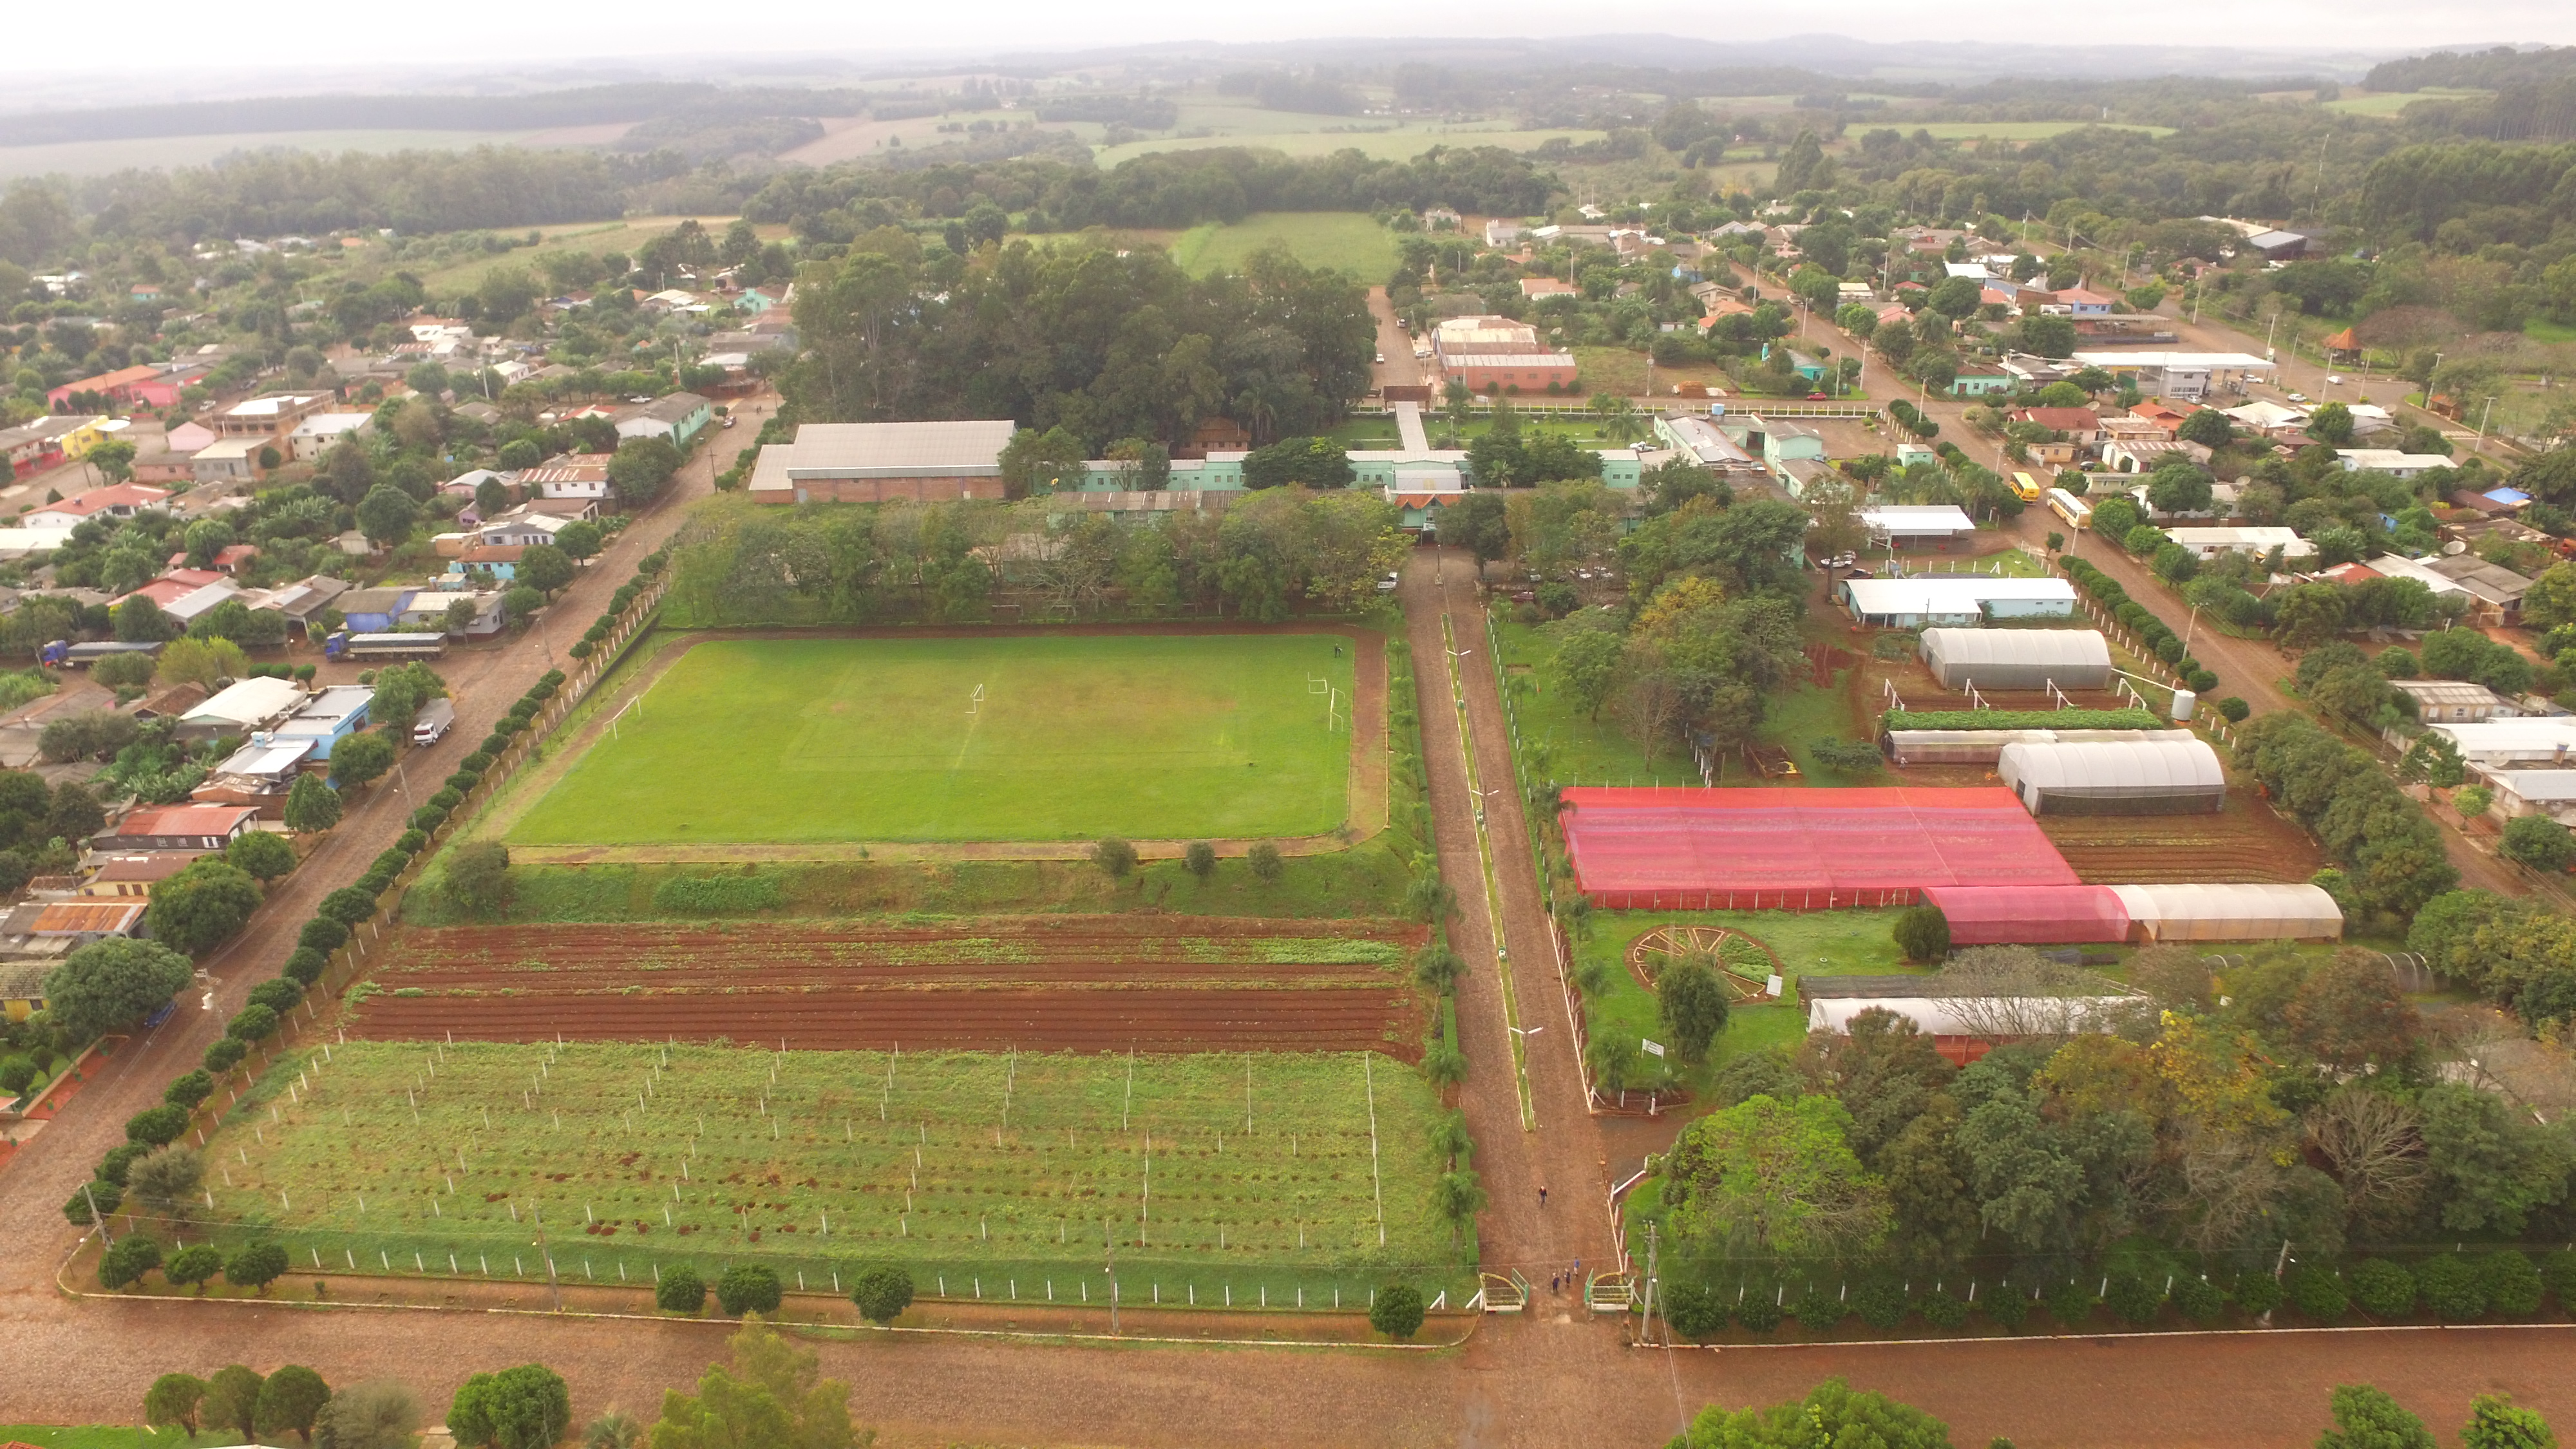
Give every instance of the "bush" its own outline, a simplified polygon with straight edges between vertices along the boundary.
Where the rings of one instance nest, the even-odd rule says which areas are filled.
[[[2417,1295],[2416,1279],[2403,1267],[2387,1259],[2371,1258],[2357,1264],[2347,1277],[2352,1300],[2367,1314],[2378,1319],[2402,1318],[2413,1313]]]
[[[148,1144],[154,1147],[164,1146],[180,1137],[188,1129],[189,1109],[165,1103],[136,1114],[126,1121],[124,1131],[130,1142]]]
[[[865,1320],[883,1326],[891,1323],[912,1304],[915,1294],[914,1282],[907,1270],[899,1266],[883,1263],[870,1265],[860,1270],[854,1283],[851,1298]]]
[[[2066,1329],[2081,1329],[2092,1317],[2097,1301],[2080,1280],[2069,1280],[2050,1289],[2043,1299],[2051,1315]]]
[[[1258,880],[1265,884],[1276,884],[1284,874],[1284,861],[1275,844],[1264,841],[1254,844],[1249,850],[1247,859],[1250,870]]]
[[[1211,878],[1217,866],[1217,859],[1211,843],[1204,841],[1194,841],[1185,849],[1184,866],[1195,877],[1203,882]]]
[[[477,773],[460,770],[445,778],[443,784],[445,789],[456,793],[461,801],[464,794],[471,791],[479,782],[481,777]]]
[[[2241,1275],[2231,1296],[2248,1317],[2259,1318],[2279,1307],[2284,1297],[2281,1284],[2267,1273],[2257,1271]]]
[[[2250,716],[2250,706],[2243,698],[2231,696],[2218,700],[2215,707],[2220,715],[2230,723],[2240,723]]]
[[[1820,1335],[1833,1331],[1847,1314],[1847,1305],[1840,1296],[1819,1286],[1812,1286],[1789,1304],[1789,1313],[1804,1331]]]
[[[497,752],[478,751],[465,756],[459,763],[459,770],[473,773],[478,777],[489,770]]]
[[[2005,1283],[1993,1295],[1979,1300],[1979,1305],[1991,1321],[2009,1331],[2018,1329],[2028,1319],[2032,1300],[2025,1296],[2016,1285]]]
[[[1410,1339],[1421,1329],[1425,1316],[1424,1301],[1419,1291],[1409,1285],[1393,1284],[1379,1288],[1369,1308],[1369,1319],[1373,1328],[1391,1338],[1401,1341]]]
[[[2331,1270],[2321,1266],[2303,1264],[2292,1270],[2284,1286],[2288,1300],[2303,1316],[2316,1323],[2330,1323],[2341,1318],[2349,1307],[2350,1297],[2344,1284]]]
[[[76,1191],[66,1200],[63,1211],[67,1220],[75,1226],[88,1227],[96,1223],[91,1211],[93,1203],[98,1214],[114,1214],[122,1202],[124,1190],[121,1184],[97,1178]]]
[[[2423,1304],[2446,1321],[2458,1322],[2474,1321],[2485,1316],[2488,1305],[2484,1277],[2472,1260],[2455,1253],[2435,1256],[2427,1260],[2417,1269],[2416,1275]]]
[[[2167,725],[2151,712],[2140,708],[2048,711],[1963,710],[1892,710],[1881,713],[1881,728],[1887,730],[2013,729],[2045,728],[2058,729],[2164,729]]]
[[[2214,672],[2204,668],[2189,671],[2185,679],[2186,684],[2196,695],[2205,695],[2219,686],[2219,678]]]
[[[739,1317],[751,1312],[774,1314],[782,1301],[783,1291],[776,1272],[763,1264],[734,1264],[722,1273],[715,1288],[719,1306],[727,1317]]]
[[[118,1240],[102,1256],[98,1270],[99,1281],[106,1289],[117,1290],[139,1282],[162,1261],[159,1245],[153,1240],[140,1234],[130,1234]]]
[[[165,1089],[163,1102],[186,1109],[192,1109],[207,1099],[215,1088],[212,1075],[201,1069],[192,1071],[174,1079]]]
[[[1897,918],[1892,928],[1893,940],[1909,960],[1920,963],[1934,962],[1947,955],[1950,944],[1950,930],[1945,916],[1938,906],[1921,904],[1906,909]]]
[[[246,1044],[237,1038],[227,1036],[218,1039],[207,1047],[202,1058],[204,1066],[209,1072],[219,1075],[228,1073],[241,1062],[247,1053]]]
[[[407,857],[416,857],[429,843],[429,838],[426,832],[412,829],[404,832],[398,837],[393,848],[401,852]]]
[[[508,737],[496,730],[479,743],[478,752],[484,756],[496,758],[508,749]]]
[[[1903,1285],[1900,1280],[1880,1275],[1874,1275],[1861,1283],[1851,1294],[1850,1306],[1865,1323],[1881,1333],[1891,1332],[1902,1322],[1908,1307]]]
[[[1748,1331],[1757,1334],[1767,1334],[1776,1330],[1784,1319],[1783,1311],[1773,1297],[1767,1294],[1749,1293],[1733,1309],[1735,1320]]]
[[[352,927],[373,917],[376,912],[376,895],[355,886],[338,888],[325,895],[316,906],[316,916],[336,922],[345,927]]]
[[[302,927],[298,937],[298,946],[328,955],[345,944],[349,936],[347,927],[334,920],[317,917]]]
[[[263,1006],[282,1017],[303,1000],[303,987],[293,979],[280,976],[261,983],[249,993],[248,1000],[251,1004]]]
[[[2542,1261],[2541,1270],[2549,1290],[2557,1299],[2562,1312],[2576,1313],[2569,1305],[2576,1304],[2576,1251],[2560,1251],[2549,1255]]]
[[[462,792],[450,787],[441,789],[429,797],[428,804],[444,811],[453,811],[463,800]]]
[[[2479,1263],[2481,1277],[2490,1309],[2496,1314],[2511,1318],[2528,1317],[2538,1312],[2545,1292],[2545,1284],[2539,1271],[2523,1252],[2508,1248],[2488,1254]]]
[[[1710,1338],[1724,1329],[1728,1320],[1727,1307],[1717,1291],[1705,1284],[1689,1282],[1667,1284],[1660,1307],[1664,1319],[1674,1332],[1695,1341]]]
[[[1137,863],[1137,855],[1132,845],[1124,839],[1116,837],[1105,837],[1096,843],[1091,852],[1091,862],[1113,879],[1122,879],[1133,871]]]
[[[276,1011],[263,1005],[252,1004],[246,1006],[227,1023],[227,1035],[246,1042],[258,1042],[274,1035],[280,1026]]]
[[[291,953],[281,968],[282,976],[308,988],[317,983],[327,969],[328,959],[323,953],[306,948],[299,948]]]
[[[96,1178],[114,1183],[121,1189],[127,1184],[129,1169],[133,1163],[150,1154],[153,1149],[149,1144],[126,1141],[105,1154],[94,1174]]]
[[[2214,1325],[2223,1317],[2228,1299],[2221,1289],[2201,1277],[2186,1275],[2177,1278],[2170,1292],[2170,1300],[2180,1314],[2191,1321],[2205,1327]]]
[[[663,1270],[655,1291],[656,1305],[661,1311],[695,1316],[702,1312],[708,1289],[701,1276],[691,1267],[680,1265]]]
[[[1927,1325],[1940,1330],[1954,1330],[1964,1325],[1971,1312],[1971,1306],[1966,1300],[1941,1289],[1937,1289],[1917,1299],[1915,1309]]]
[[[2103,1301],[2114,1315],[2131,1326],[2143,1326],[2153,1320],[2163,1305],[2164,1296],[2159,1286],[2137,1273],[2124,1271],[2110,1275]]]
[[[409,817],[409,822],[414,828],[433,832],[446,821],[449,812],[435,806],[422,806]]]

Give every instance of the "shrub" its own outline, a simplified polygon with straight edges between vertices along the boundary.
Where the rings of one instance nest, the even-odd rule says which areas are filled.
[[[2544,815],[2519,816],[2507,822],[2503,830],[2500,850],[2508,859],[2545,874],[2562,874],[2576,857],[2576,836],[2564,825]]]
[[[215,1088],[212,1075],[200,1068],[174,1079],[165,1089],[163,1102],[186,1109],[192,1109],[207,1099]]]
[[[484,756],[496,758],[508,749],[508,740],[506,735],[496,730],[479,743],[478,752]]]
[[[303,999],[303,987],[293,979],[280,976],[261,983],[249,993],[248,1000],[251,1004],[262,1006],[281,1016],[295,1008]]]
[[[136,1114],[127,1120],[124,1130],[130,1142],[148,1144],[154,1147],[164,1146],[178,1138],[188,1128],[189,1109],[165,1103]]]
[[[150,1144],[130,1141],[119,1145],[105,1154],[94,1174],[97,1179],[108,1181],[122,1188],[127,1184],[130,1166],[153,1150]]]
[[[2415,1276],[2398,1264],[2382,1258],[2371,1258],[2357,1264],[2347,1277],[2352,1300],[2366,1313],[2375,1318],[2386,1319],[2403,1318],[2414,1311],[2417,1293]]]
[[[1768,1334],[1780,1327],[1785,1315],[1773,1295],[1768,1291],[1746,1293],[1734,1307],[1733,1315],[1737,1323],[1750,1332],[1757,1334]]]
[[[1374,1296],[1369,1311],[1369,1319],[1373,1328],[1398,1341],[1411,1339],[1420,1329],[1425,1317],[1424,1301],[1418,1289],[1402,1284],[1390,1284],[1379,1289]]]
[[[2423,1304],[2447,1322],[2469,1322],[2486,1316],[2488,1305],[2484,1276],[2473,1261],[2457,1253],[2432,1256],[2417,1269],[2416,1275]]]
[[[427,832],[411,829],[402,833],[398,838],[393,848],[402,852],[408,857],[417,856],[429,843]]]
[[[2190,1320],[2205,1327],[2216,1324],[2224,1314],[2227,1302],[2225,1292],[2198,1275],[2177,1277],[2169,1296],[2177,1311]]]
[[[2081,1329],[2091,1317],[2098,1302],[2081,1281],[2071,1279],[2050,1289],[2044,1299],[2048,1311],[2066,1329]]]
[[[729,1317],[740,1317],[750,1312],[775,1313],[784,1297],[776,1271],[763,1264],[734,1264],[722,1273],[715,1288],[720,1309]]]
[[[444,811],[451,811],[463,801],[463,793],[449,786],[436,792],[429,799],[428,804]]]
[[[701,1276],[692,1268],[681,1264],[664,1270],[655,1291],[656,1307],[665,1312],[693,1315],[702,1313],[708,1289]]]
[[[317,916],[336,922],[346,928],[369,920],[376,912],[376,895],[355,886],[338,888],[325,895],[316,906]]]
[[[1664,1318],[1674,1332],[1693,1340],[1705,1340],[1723,1330],[1728,1320],[1727,1306],[1717,1292],[1706,1284],[1687,1282],[1667,1284],[1660,1307]]]
[[[2243,698],[2231,696],[2218,700],[2215,707],[2222,717],[2230,723],[2240,723],[2250,716],[2250,705]]]
[[[225,1260],[224,1276],[232,1285],[251,1287],[264,1296],[268,1284],[284,1274],[288,1266],[287,1254],[282,1246],[272,1243],[256,1243],[243,1246]]]
[[[122,1203],[124,1190],[121,1184],[97,1178],[81,1189],[76,1189],[66,1201],[63,1209],[66,1219],[75,1226],[87,1227],[96,1223],[91,1211],[93,1203],[98,1214],[113,1214]]]
[[[2215,673],[2205,668],[2190,670],[2185,677],[2186,685],[2196,694],[2206,694],[2218,687],[2219,679]]]
[[[1909,907],[1898,916],[1892,928],[1893,940],[1909,960],[1921,963],[1935,962],[1948,954],[1950,943],[1950,930],[1945,916],[1939,907],[1927,903]]]
[[[2161,729],[2167,726],[2151,712],[2143,709],[2102,709],[2094,710],[2030,711],[1983,710],[1892,710],[1881,713],[1882,730],[2009,729],[2043,728],[2084,729]]]
[[[426,831],[434,832],[448,818],[448,811],[434,806],[424,806],[414,812],[408,819],[413,827]]]
[[[2543,1261],[2541,1269],[2549,1290],[2557,1299],[2562,1311],[2575,1312],[2569,1305],[2576,1304],[2576,1251],[2560,1251],[2549,1255]]]
[[[221,1075],[230,1072],[247,1054],[247,1045],[237,1038],[227,1036],[218,1039],[207,1047],[202,1058],[204,1066],[209,1072]]]
[[[2275,1310],[2283,1300],[2282,1285],[2267,1273],[2251,1272],[2240,1276],[2232,1295],[2237,1304],[2249,1317],[2258,1318]]]
[[[1250,848],[1247,859],[1250,870],[1258,880],[1265,884],[1276,884],[1285,872],[1283,859],[1275,844],[1264,840],[1255,844]]]
[[[253,1004],[246,1006],[227,1023],[227,1035],[246,1042],[258,1042],[274,1035],[279,1027],[277,1012],[266,1006]]]
[[[2163,1305],[2164,1296],[2159,1287],[2138,1273],[2125,1271],[2110,1275],[2103,1302],[2117,1318],[2133,1326],[2142,1326],[2152,1321]]]
[[[388,848],[372,861],[368,872],[369,876],[382,876],[390,880],[409,864],[409,854],[397,848]]]
[[[1992,1296],[1979,1300],[1979,1305],[1990,1320],[2007,1330],[2017,1330],[2028,1318],[2032,1300],[2025,1296],[2016,1285],[2005,1283]]]
[[[1184,862],[1185,868],[1195,877],[1203,882],[1212,877],[1217,865],[1217,860],[1212,844],[1205,841],[1194,841],[1185,849]]]
[[[1091,862],[1112,878],[1124,878],[1134,870],[1137,862],[1137,855],[1132,845],[1124,839],[1116,837],[1105,837],[1096,843],[1091,852]]]
[[[466,792],[471,791],[479,782],[481,777],[478,773],[460,770],[447,777],[443,783],[446,790],[456,792],[460,800]]]
[[[2490,1309],[2499,1315],[2515,1319],[2537,1314],[2545,1292],[2545,1284],[2540,1272],[2523,1252],[2507,1248],[2486,1255],[2480,1262],[2480,1274]]]
[[[1917,1299],[1915,1309],[1929,1326],[1943,1330],[1955,1330],[1965,1323],[1971,1312],[1971,1306],[1966,1300],[1941,1289],[1937,1289]]]
[[[908,1271],[897,1265],[879,1263],[861,1269],[854,1282],[851,1298],[865,1320],[883,1326],[891,1323],[912,1304],[915,1294],[914,1283]]]
[[[2291,1271],[2284,1286],[2289,1300],[2305,1318],[2318,1323],[2330,1323],[2341,1318],[2348,1309],[2350,1300],[2346,1287],[2332,1271],[2322,1266],[2303,1264]]]
[[[459,770],[472,772],[478,777],[489,770],[497,752],[478,751],[465,756],[459,763]]]
[[[334,920],[317,917],[303,926],[298,937],[299,947],[317,951],[326,955],[340,948],[348,939],[349,933],[347,927]]]
[[[131,1234],[118,1240],[102,1256],[98,1270],[99,1281],[106,1289],[117,1290],[139,1282],[162,1261],[158,1243],[140,1234]]]
[[[1847,1305],[1840,1296],[1819,1286],[1812,1286],[1789,1304],[1789,1312],[1803,1330],[1820,1335],[1833,1331],[1847,1314]]]
[[[1908,1307],[1902,1281],[1881,1275],[1874,1275],[1861,1283],[1851,1294],[1850,1305],[1854,1312],[1873,1329],[1883,1333],[1893,1331],[1902,1321]]]

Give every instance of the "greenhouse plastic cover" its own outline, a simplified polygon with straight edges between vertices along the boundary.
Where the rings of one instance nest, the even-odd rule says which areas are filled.
[[[1998,759],[1998,773],[2009,787],[2075,796],[2132,797],[2223,794],[2226,782],[2220,762],[2208,743],[2195,737],[2175,738],[2172,732],[2136,732],[2133,738],[2118,741],[2038,743],[2018,742],[2005,746]]]
[[[1804,908],[1909,903],[1928,885],[2077,885],[2077,876],[2009,789],[1984,786],[1959,788],[1574,788],[1563,791],[1562,825],[1580,888],[1603,908]]]
[[[2234,941],[2333,938],[2340,936],[2344,924],[2342,912],[2328,892],[2313,884],[2154,884],[2113,886],[2132,921],[2144,927],[2151,938],[2162,941]]]
[[[2130,923],[2126,906],[2115,888],[2100,885],[1978,886],[1935,886],[1924,888],[1924,899],[1945,913],[1953,945],[2108,943],[2126,941]]]

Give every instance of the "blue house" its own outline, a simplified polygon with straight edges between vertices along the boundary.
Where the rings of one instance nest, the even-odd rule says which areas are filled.
[[[337,743],[368,726],[373,690],[363,686],[341,685],[327,687],[315,693],[310,701],[271,732],[253,737],[256,744],[290,744],[300,741],[310,741],[309,758],[328,761]]]
[[[417,590],[397,586],[349,590],[335,599],[335,605],[343,616],[348,630],[353,633],[392,632],[401,613],[409,607]]]

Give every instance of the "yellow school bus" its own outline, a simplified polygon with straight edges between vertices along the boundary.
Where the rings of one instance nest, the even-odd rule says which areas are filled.
[[[2012,475],[2014,489],[2019,497],[2025,502],[2038,502],[2042,498],[2043,492],[2042,486],[2027,471],[2017,471]]]

